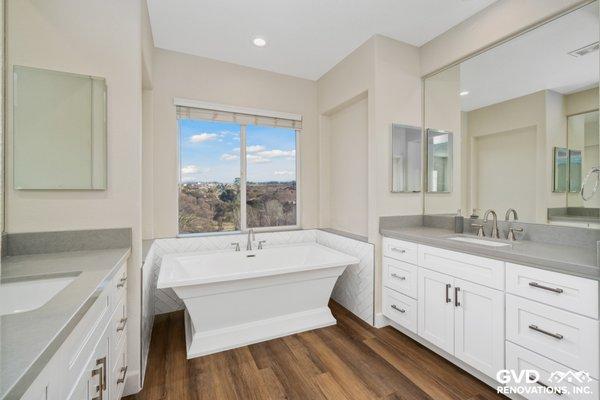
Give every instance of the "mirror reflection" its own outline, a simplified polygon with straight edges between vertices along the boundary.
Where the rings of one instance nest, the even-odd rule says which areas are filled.
[[[592,3],[465,61],[426,78],[424,84],[424,122],[426,130],[445,130],[454,134],[453,161],[445,172],[452,179],[446,194],[429,186],[424,201],[424,212],[428,214],[455,213],[457,209],[467,210],[464,215],[482,215],[487,209],[493,209],[502,216],[509,207],[516,209],[520,219],[527,222],[569,224],[600,228],[600,195],[586,201],[581,196],[582,176],[600,163],[598,147],[600,132],[598,118],[599,32],[597,3]],[[440,162],[430,147],[432,140],[428,134],[428,183],[438,182],[429,175],[431,165]]]
[[[396,124],[392,124],[392,192],[420,192],[421,188],[421,128],[406,125]]]
[[[427,143],[428,173],[427,177],[428,187],[428,192],[433,192],[448,193],[452,191],[453,151],[453,147],[452,133],[433,129],[427,129]]]

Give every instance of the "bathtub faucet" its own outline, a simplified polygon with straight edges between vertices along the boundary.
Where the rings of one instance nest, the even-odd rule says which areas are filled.
[[[253,229],[251,228],[248,232],[248,236],[246,249],[247,251],[251,251],[252,249],[252,243],[255,239],[255,235]]]

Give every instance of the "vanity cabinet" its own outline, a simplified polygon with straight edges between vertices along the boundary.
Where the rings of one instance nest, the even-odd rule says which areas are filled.
[[[117,400],[122,397],[127,370],[127,319],[126,298],[127,264],[123,263],[101,293],[20,400]]]

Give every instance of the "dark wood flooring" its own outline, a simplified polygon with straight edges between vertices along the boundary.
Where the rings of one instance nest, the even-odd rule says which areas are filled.
[[[491,388],[421,345],[390,327],[376,329],[367,325],[333,301],[330,306],[339,324],[335,326],[306,332],[190,360],[186,360],[183,313],[179,312],[157,316],[153,332],[147,373],[143,390],[136,395],[130,396],[126,400],[146,400],[257,399],[287,399],[310,400],[314,399],[345,400],[379,399],[428,400],[475,400],[506,399]]]

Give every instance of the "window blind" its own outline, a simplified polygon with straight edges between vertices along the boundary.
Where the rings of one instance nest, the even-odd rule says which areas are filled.
[[[192,107],[183,105],[176,105],[177,119],[196,119],[223,122],[229,122],[244,125],[259,125],[273,127],[290,128],[298,131],[302,129],[302,121],[300,117],[287,117],[282,112],[282,116],[275,116],[250,114],[251,110],[232,111],[212,109]]]

